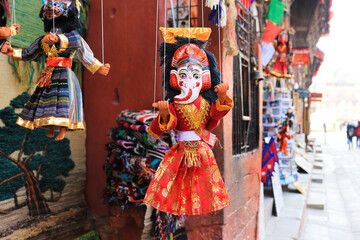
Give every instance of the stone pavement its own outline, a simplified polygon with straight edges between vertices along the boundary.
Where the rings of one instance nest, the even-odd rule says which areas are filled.
[[[300,239],[303,240],[360,240],[360,170],[360,149],[353,149],[349,150],[346,144],[346,135],[343,133],[327,133],[326,139],[328,144],[323,143],[321,147],[322,153],[319,152],[315,157],[314,168],[312,174],[316,174],[319,180],[317,181],[312,180],[310,186],[305,217]],[[321,142],[325,136],[321,133],[311,135]],[[315,168],[316,163],[319,167]]]

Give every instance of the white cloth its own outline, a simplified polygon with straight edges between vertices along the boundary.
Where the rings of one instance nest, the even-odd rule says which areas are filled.
[[[202,139],[194,132],[196,131],[178,131],[178,135],[179,137],[178,141],[198,141]]]

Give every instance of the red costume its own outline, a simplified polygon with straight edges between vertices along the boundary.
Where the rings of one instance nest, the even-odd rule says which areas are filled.
[[[276,61],[270,71],[271,74],[277,77],[291,78],[292,76],[289,70],[289,65],[288,61],[289,53],[291,49],[291,45],[289,41],[287,32],[285,31],[284,31],[279,34],[277,41],[277,43],[275,43],[276,55]]]
[[[230,204],[228,196],[212,151],[207,141],[214,142],[215,138],[209,131],[215,128],[219,123],[220,119],[224,117],[232,107],[233,103],[231,99],[227,97],[225,104],[221,105],[217,99],[216,104],[211,103],[199,96],[193,103],[184,105],[171,103],[170,106],[171,115],[169,123],[166,125],[160,123],[159,115],[150,125],[149,132],[153,137],[158,138],[164,131],[174,129],[181,131],[180,138],[183,131],[195,131],[203,139],[194,141],[179,141],[167,152],[156,173],[148,189],[144,202],[162,211],[180,215],[195,215],[204,214],[224,208]]]
[[[287,124],[282,126],[280,131],[277,135],[277,140],[279,144],[279,152],[281,152],[285,154],[286,155],[288,154],[287,145],[288,147],[287,139],[290,139],[294,136],[289,135],[287,132],[287,128],[288,128]]]
[[[169,63],[168,68],[172,69],[166,77],[168,97],[170,103],[166,101],[158,101],[154,106],[159,108],[159,116],[150,124],[148,132],[155,138],[159,138],[165,131],[176,129],[179,137],[177,143],[169,149],[159,166],[148,188],[144,202],[161,211],[177,215],[197,215],[209,213],[223,208],[229,205],[230,201],[213,154],[212,149],[217,139],[210,131],[217,127],[221,118],[225,116],[233,106],[233,100],[226,95],[227,83],[221,83],[220,75],[216,67],[216,61],[214,55],[208,52],[198,43],[189,43],[188,38],[182,41],[177,38],[174,45],[166,44],[170,50],[177,48],[171,53],[166,54],[171,57],[164,62]],[[168,34],[180,33],[188,37],[187,27],[183,29],[167,29]],[[210,29],[196,28],[191,30],[203,34],[200,36],[210,35]]]

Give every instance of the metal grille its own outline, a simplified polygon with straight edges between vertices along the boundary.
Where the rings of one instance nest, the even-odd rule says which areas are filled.
[[[198,0],[168,0],[168,2],[167,6],[171,6],[167,9],[167,26],[170,27],[175,27],[175,23],[177,27],[189,27],[189,15],[191,12],[190,19],[190,27],[197,27],[198,25]],[[189,8],[189,4],[190,2],[190,6]]]
[[[254,47],[255,41],[255,27],[254,20],[249,12],[240,2],[236,1],[237,13],[237,20],[236,29],[238,45],[240,50],[239,55],[234,57],[233,66],[234,91],[233,130],[233,155],[241,154],[241,153],[252,150],[258,147],[259,137],[259,93],[258,86],[255,82],[250,80],[251,65],[250,60],[251,55],[255,55]]]

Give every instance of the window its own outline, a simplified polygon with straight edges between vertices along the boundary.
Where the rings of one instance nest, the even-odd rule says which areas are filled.
[[[191,25],[190,27],[197,27],[198,25],[198,0],[167,0],[167,26],[170,27],[189,27],[189,11],[191,13],[190,18]]]
[[[239,1],[236,1],[237,13],[237,18],[236,31],[238,44],[240,52],[238,56],[235,56],[233,60],[234,98],[233,123],[233,155],[235,155],[250,151],[258,147],[259,137],[259,94],[258,85],[250,79],[251,67],[250,57],[255,55],[254,47],[255,43],[255,22],[250,13]]]

